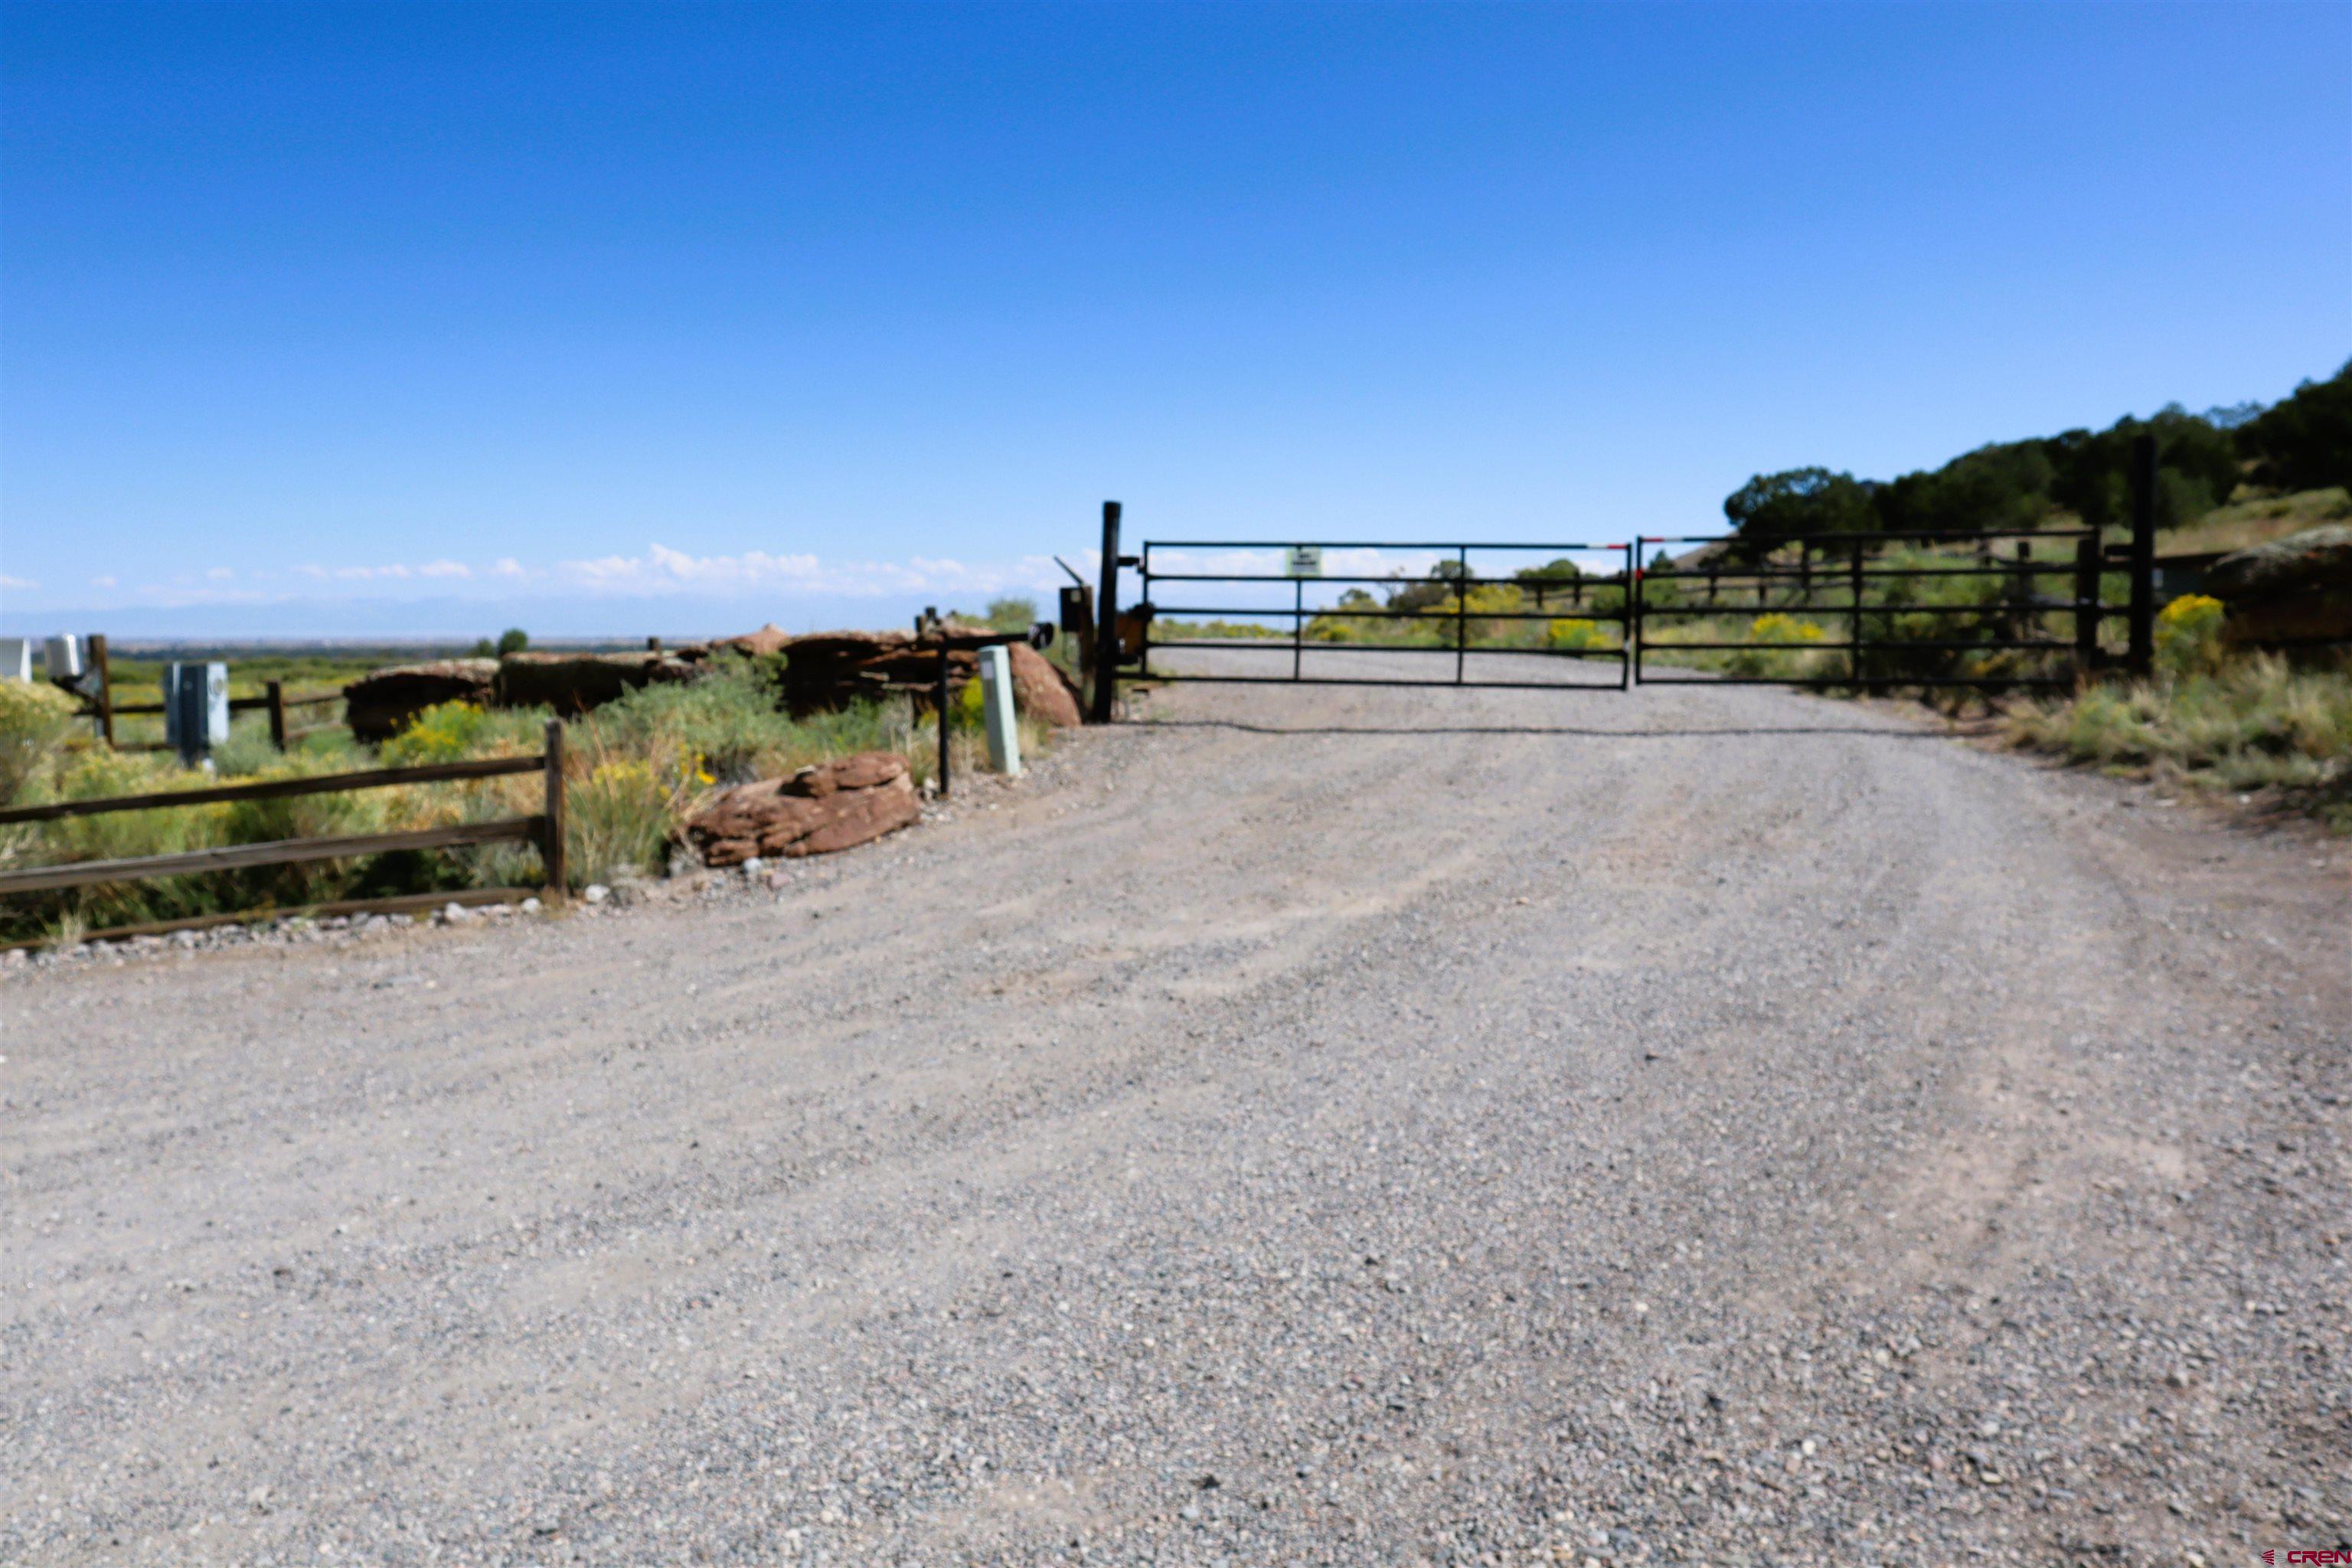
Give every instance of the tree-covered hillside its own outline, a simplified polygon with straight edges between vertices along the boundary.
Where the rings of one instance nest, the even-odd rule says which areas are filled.
[[[1881,482],[1815,466],[1755,477],[1726,500],[1725,513],[1751,551],[1793,534],[1979,531],[2032,527],[2062,511],[2103,527],[2128,520],[2127,458],[2135,437],[2150,432],[2159,440],[2158,525],[2179,528],[2230,500],[2242,485],[2288,491],[2352,484],[2352,362],[2325,382],[2305,382],[2289,397],[2265,409],[2256,404],[2192,415],[2175,405],[2147,419],[2126,416],[2104,430],[2075,429],[2050,437],[1983,446],[1931,471],[1916,471]]]

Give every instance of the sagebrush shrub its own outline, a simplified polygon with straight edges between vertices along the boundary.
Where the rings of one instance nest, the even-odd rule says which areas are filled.
[[[56,766],[79,705],[70,694],[45,682],[0,680],[0,805],[10,804]]]

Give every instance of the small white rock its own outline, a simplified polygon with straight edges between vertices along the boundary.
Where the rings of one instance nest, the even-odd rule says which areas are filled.
[[[610,889],[603,884],[590,884],[584,889],[582,896],[585,902],[592,905],[601,904],[610,897]]]
[[[542,907],[540,900],[532,896],[521,901],[519,907],[521,912],[527,915],[534,915],[540,912]]]
[[[765,868],[765,862],[761,857],[751,857],[741,863],[741,872],[747,879],[759,877]]]

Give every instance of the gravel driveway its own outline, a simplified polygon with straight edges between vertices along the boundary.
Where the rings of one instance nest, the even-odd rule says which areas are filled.
[[[1176,687],[1142,698],[1144,721],[1073,740],[1031,780],[964,791],[950,817],[758,889],[736,880],[699,900],[356,942],[17,970],[0,985],[0,1560],[11,1563],[1423,1563],[2253,1564],[2261,1549],[2352,1545],[2352,848],[2224,826],[2143,788],[2044,769],[1866,709],[1748,688],[1552,694]]]

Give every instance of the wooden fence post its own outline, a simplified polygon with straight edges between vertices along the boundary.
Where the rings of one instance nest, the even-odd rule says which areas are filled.
[[[2132,673],[2146,679],[2153,670],[2155,605],[2155,546],[2158,452],[2156,437],[2144,433],[2134,439],[2129,473],[2132,510],[2132,536],[2130,544],[2129,626],[2128,658]]]
[[[99,729],[103,741],[110,749],[115,745],[115,730],[108,644],[106,634],[89,634],[89,662],[98,675],[99,689],[97,698]]]
[[[560,720],[549,720],[545,729],[544,773],[544,800],[541,847],[545,897],[550,903],[562,902],[569,893],[565,854],[564,754],[563,725]]]
[[[268,724],[272,745],[281,752],[287,749],[288,740],[285,699],[282,680],[273,679],[266,682]]]
[[[1864,630],[1863,609],[1864,599],[1864,545],[1858,536],[1853,544],[1850,566],[1850,590],[1853,605],[1849,634],[1852,646],[1849,652],[1850,669],[1858,682],[1863,679],[1863,654]]]
[[[2074,587],[2075,661],[2077,679],[2087,678],[2094,670],[2097,663],[2100,626],[2099,599],[2100,595],[2099,542],[2095,535],[2077,541]]]

